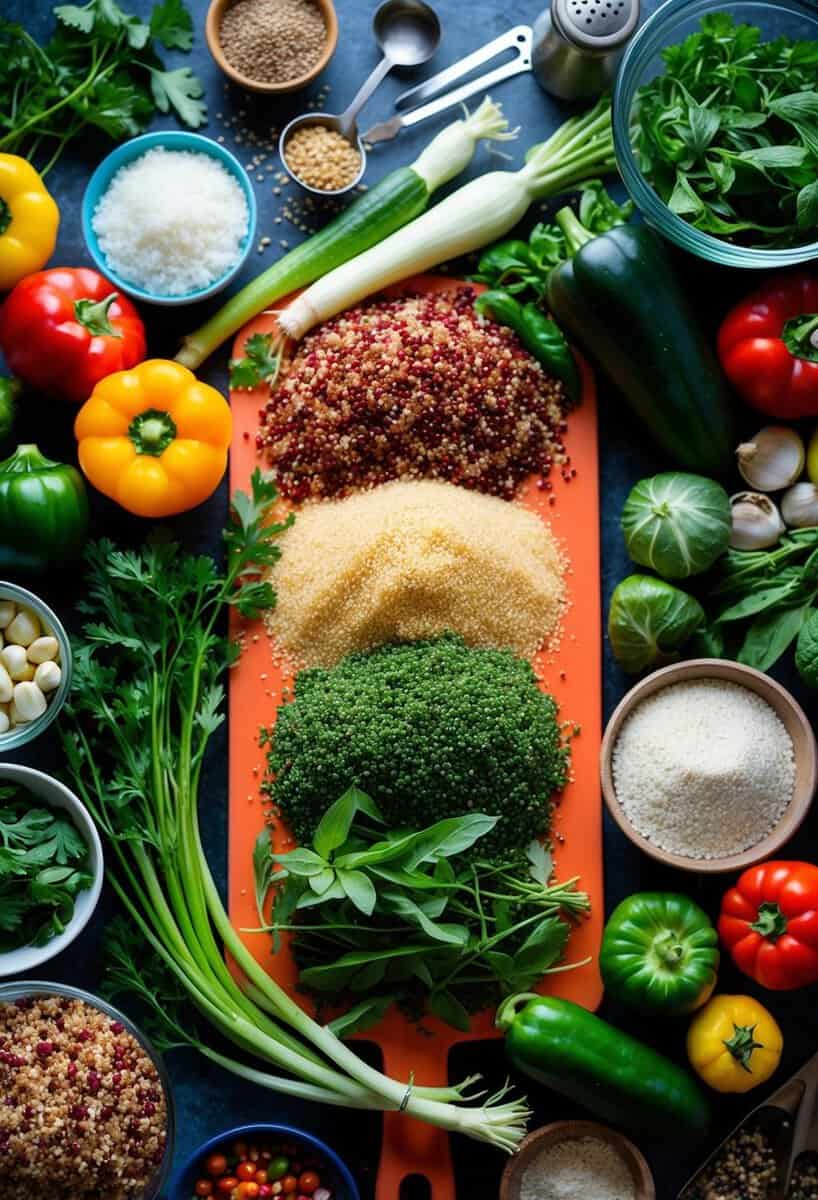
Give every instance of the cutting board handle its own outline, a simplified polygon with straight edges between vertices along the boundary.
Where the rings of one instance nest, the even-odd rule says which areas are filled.
[[[399,1113],[393,1112],[384,1116],[383,1142],[376,1187],[376,1200],[400,1200],[402,1182],[409,1176],[422,1175],[429,1183],[431,1200],[457,1200],[447,1132]],[[432,1037],[419,1044],[419,1039],[410,1037],[402,1045],[398,1042],[384,1046],[384,1070],[392,1078],[406,1080],[413,1076],[416,1084],[435,1087],[444,1086],[448,1083],[447,1054]]]

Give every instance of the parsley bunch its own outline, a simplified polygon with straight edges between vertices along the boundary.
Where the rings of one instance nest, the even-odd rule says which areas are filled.
[[[51,40],[43,48],[18,24],[0,19],[0,151],[20,154],[30,161],[41,162],[43,175],[55,164],[67,143],[92,126],[118,141],[141,132],[157,109],[161,113],[173,112],[184,124],[197,129],[207,118],[202,85],[188,67],[167,70],[157,52],[157,43],[167,49],[191,50],[193,35],[193,22],[182,0],[158,0],[146,22],[120,8],[115,0],[90,0],[85,5],[63,4],[53,9],[58,23]]]
[[[633,118],[633,140],[645,175],[670,210],[708,234],[762,248],[789,247],[818,237],[818,93],[815,86],[818,69],[818,42],[794,41],[784,36],[765,43],[757,26],[735,23],[730,14],[717,12],[703,17],[700,30],[662,52],[666,71],[639,90]]]
[[[73,916],[76,896],[92,884],[89,848],[74,824],[63,814],[42,806],[26,789],[12,785],[0,787],[0,953],[29,945],[42,946],[64,931]]]

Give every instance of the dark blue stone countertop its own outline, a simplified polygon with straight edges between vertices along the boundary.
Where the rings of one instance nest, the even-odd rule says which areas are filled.
[[[373,1196],[381,1124],[377,1116],[299,1103],[244,1082],[205,1063],[191,1052],[176,1052],[168,1058],[178,1113],[177,1164],[212,1134],[250,1120],[284,1120],[324,1136],[350,1161],[366,1200]],[[327,108],[342,108],[378,58],[369,29],[375,0],[336,0],[341,28],[338,49],[328,70],[306,95],[281,99],[252,97],[227,87],[203,40],[206,0],[188,0],[195,17],[196,41],[192,55],[168,54],[174,66],[189,64],[205,83],[211,120],[200,132],[223,139],[248,164],[254,151],[239,130],[253,128],[263,135],[283,124],[328,84]],[[629,569],[617,523],[626,492],[637,479],[665,465],[603,382],[600,391],[602,575],[604,600]],[[443,67],[516,23],[534,21],[540,0],[435,0],[444,28],[443,42],[428,72]],[[605,817],[606,906],[608,910],[627,894],[646,888],[668,888],[690,893],[715,915],[722,884],[663,869],[636,851]],[[54,265],[90,265],[80,231],[80,201],[90,172],[111,146],[102,139],[84,139],[71,146],[47,179],[63,214]],[[520,140],[500,148],[518,165],[527,146],[542,139],[569,111],[545,96],[531,76],[520,76],[495,88],[513,125],[522,126]],[[226,741],[222,729],[208,759],[202,785],[201,820],[209,859],[223,887],[225,876],[226,816]],[[785,1031],[784,1064],[776,1078],[779,1082],[816,1050],[815,991],[764,997]],[[94,989],[100,984],[100,934],[115,905],[107,893],[94,922],[73,947],[42,970],[45,977]],[[752,279],[678,257],[678,266],[704,317],[714,326],[731,301]],[[491,1200],[504,1162],[499,1155],[475,1143],[453,1138],[458,1200]],[[259,206],[259,235],[273,239],[264,256],[253,253],[234,287],[240,286],[281,252],[280,239],[294,243],[301,235],[285,220],[274,222],[293,186],[276,196],[274,176],[262,170],[263,181],[254,183]],[[703,1152],[681,1141],[672,1144],[640,1143],[656,1173],[659,1200],[671,1200]],[[217,301],[195,309],[144,308],[152,355],[174,355],[180,337],[219,305]],[[202,507],[171,523],[188,546],[217,553],[228,495],[225,485]],[[56,408],[43,419],[42,409],[22,415],[18,440],[37,440],[46,454],[72,456],[71,413]],[[397,165],[409,162],[445,121],[446,117],[422,124],[372,151],[367,178],[370,184]],[[683,1062],[685,1022],[647,1023],[605,1004],[603,1014]],[[470,1043],[451,1054],[450,1070],[454,1078],[479,1070],[494,1084],[505,1077],[501,1043]],[[0,12],[45,40],[53,20],[49,0],[1,0]],[[98,497],[94,501],[94,530],[135,542],[141,526]],[[533,1086],[527,1089],[536,1112],[533,1123],[582,1114],[572,1105]],[[367,108],[365,126],[390,114],[393,97],[416,77],[388,78]],[[761,1096],[755,1091],[750,1099],[718,1099],[714,1140]],[[604,711],[608,714],[628,686],[605,646]],[[47,737],[14,758],[47,769],[60,767],[57,742]],[[79,585],[48,582],[41,589],[64,614],[79,594]],[[791,848],[792,857],[815,857],[815,816]],[[226,389],[226,352],[220,352],[200,372],[209,382]],[[721,978],[722,991],[754,990],[726,963]],[[482,148],[472,164],[471,175],[486,170],[493,161]],[[416,1200],[424,1195],[424,1187],[405,1188],[400,1200]],[[132,0],[131,9],[146,12],[146,0]],[[174,121],[161,117],[154,127],[174,127]],[[658,0],[646,0],[642,9],[652,11]],[[754,418],[748,417],[747,433],[753,432]]]

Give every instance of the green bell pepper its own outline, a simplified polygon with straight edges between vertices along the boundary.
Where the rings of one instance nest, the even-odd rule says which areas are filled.
[[[557,997],[523,994],[506,999],[498,1011],[495,1024],[504,1031],[507,1056],[515,1069],[589,1109],[600,1118],[639,1134],[661,1137],[698,1137],[706,1132],[710,1116],[708,1103],[690,1075],[660,1054],[575,1003]]]
[[[34,444],[21,444],[7,461],[0,462],[0,571],[42,574],[47,570],[64,566],[78,558],[86,541],[88,526],[88,504],[86,488],[82,477],[74,467],[46,459]]]
[[[715,988],[720,955],[717,934],[706,913],[688,897],[671,893],[640,893],[625,899],[613,912],[604,931],[599,960],[600,970],[608,994],[625,1005],[650,1015],[680,1015],[692,1012],[706,1003]]]
[[[507,291],[498,289],[482,293],[474,303],[477,311],[512,329],[528,352],[549,372],[564,383],[569,400],[575,403],[580,399],[581,384],[580,375],[574,356],[562,331],[556,323],[548,317],[536,303],[530,302],[523,304]]]

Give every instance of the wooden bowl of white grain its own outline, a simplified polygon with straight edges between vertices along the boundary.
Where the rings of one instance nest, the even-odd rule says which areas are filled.
[[[612,818],[627,837],[647,855],[665,864],[682,870],[706,873],[739,872],[776,854],[801,826],[811,806],[818,781],[818,755],[815,737],[805,713],[791,694],[766,674],[738,663],[719,659],[693,659],[659,669],[636,684],[626,695],[615,710],[605,730],[601,748],[601,785],[605,801]],[[794,783],[791,798],[772,826],[761,834],[757,842],[740,852],[711,857],[689,856],[664,849],[635,827],[617,796],[614,773],[614,750],[626,722],[642,702],[671,685],[709,680],[727,682],[749,690],[768,704],[783,725],[792,743],[794,766]],[[683,789],[673,799],[673,804],[684,805]]]
[[[541,1170],[548,1176],[550,1154],[568,1143],[576,1143],[575,1157],[579,1167],[587,1156],[582,1149],[590,1143],[600,1143],[614,1154],[625,1171],[624,1179],[629,1174],[633,1185],[632,1200],[655,1200],[656,1194],[653,1176],[643,1155],[629,1139],[614,1129],[595,1122],[567,1120],[553,1123],[533,1131],[522,1142],[516,1154],[508,1162],[501,1178],[499,1200],[523,1200],[524,1195],[536,1195],[536,1176],[541,1159]],[[601,1189],[576,1193],[586,1200],[593,1200],[605,1194]],[[527,1176],[531,1187],[522,1188]]]

